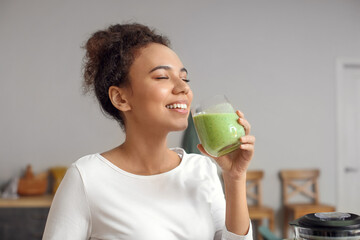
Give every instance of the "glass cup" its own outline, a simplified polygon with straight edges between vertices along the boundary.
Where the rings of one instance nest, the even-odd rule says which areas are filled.
[[[200,141],[207,153],[214,157],[222,156],[236,150],[240,144],[239,138],[245,135],[245,129],[238,122],[238,117],[225,95],[216,95],[204,100],[199,104],[192,108],[192,114],[196,131]]]

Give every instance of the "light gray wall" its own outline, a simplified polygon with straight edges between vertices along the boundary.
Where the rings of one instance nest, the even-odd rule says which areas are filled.
[[[264,203],[278,210],[280,206],[280,183],[277,172],[284,168],[305,168],[316,167],[322,169],[320,184],[321,198],[325,203],[336,204],[336,109],[335,62],[338,57],[360,57],[360,1],[340,0],[312,0],[214,1],[186,1],[76,0],[51,1],[45,0],[0,0],[0,71],[1,75],[0,100],[0,184],[19,174],[30,162],[36,172],[58,165],[68,165],[83,155],[106,150],[120,143],[124,137],[116,123],[103,117],[94,99],[81,94],[81,63],[84,52],[80,47],[92,32],[112,24],[127,21],[137,21],[152,26],[171,38],[174,49],[190,72],[191,86],[195,95],[194,101],[216,93],[225,93],[236,107],[243,111],[253,126],[253,134],[257,137],[256,154],[251,164],[250,169],[263,169],[266,173],[264,185]],[[180,146],[182,133],[170,134],[169,146]]]

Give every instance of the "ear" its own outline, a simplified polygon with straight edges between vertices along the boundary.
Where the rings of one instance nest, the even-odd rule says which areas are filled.
[[[123,112],[125,112],[131,110],[131,106],[129,104],[128,98],[127,98],[129,90],[125,89],[127,88],[122,88],[115,86],[111,86],[108,91],[109,97],[114,107]]]

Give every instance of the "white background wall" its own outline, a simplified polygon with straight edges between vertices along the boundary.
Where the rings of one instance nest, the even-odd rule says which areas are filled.
[[[306,168],[315,167],[323,169],[320,181],[321,201],[336,205],[336,109],[335,62],[338,57],[360,57],[360,1],[354,0],[310,0],[216,1],[212,0],[184,1],[78,0],[49,1],[45,0],[0,0],[0,10],[0,184],[21,173],[27,164],[32,164],[35,172],[43,171],[53,166],[69,164],[85,154],[103,151],[121,143],[124,136],[116,123],[103,117],[95,100],[81,93],[81,64],[84,53],[81,46],[90,34],[111,24],[127,21],[137,21],[156,28],[171,39],[173,48],[178,54],[190,73],[191,85],[196,101],[206,96],[218,93],[225,93],[236,107],[244,111],[253,128],[253,134],[257,137],[256,154],[249,168],[265,170],[264,203],[280,210],[280,183],[277,172],[284,168]],[[169,147],[180,145],[182,133],[170,134]]]

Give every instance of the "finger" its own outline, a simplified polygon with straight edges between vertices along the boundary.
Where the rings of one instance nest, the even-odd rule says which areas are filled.
[[[241,144],[240,147],[240,149],[247,151],[251,151],[254,152],[254,144]]]
[[[240,138],[240,142],[243,144],[254,144],[256,140],[254,136],[249,135],[245,135],[247,136],[244,136]]]
[[[250,133],[251,127],[251,126],[248,121],[244,118],[239,118],[238,120],[239,124],[243,126],[245,131],[245,135],[248,135]]]
[[[237,110],[236,113],[240,118],[244,118],[244,113],[243,113],[239,110]]]

